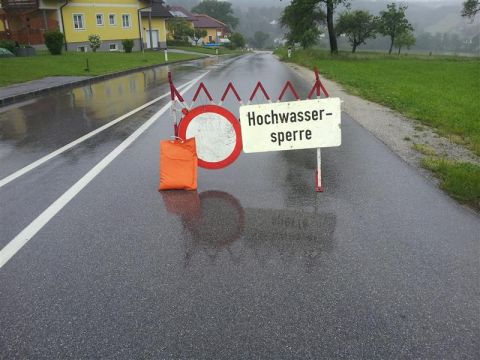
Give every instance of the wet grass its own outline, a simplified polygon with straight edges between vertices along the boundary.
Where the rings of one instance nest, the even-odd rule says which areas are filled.
[[[69,52],[56,56],[51,55],[45,52],[40,52],[37,56],[29,57],[0,58],[0,86],[3,86],[43,78],[49,76],[92,76],[105,74],[135,68],[165,63],[163,51],[159,52],[155,51],[148,51],[143,54],[140,52],[127,53],[119,52],[99,52],[95,53],[91,52],[86,53],[74,52]],[[169,62],[199,58],[201,55],[170,53],[168,54]],[[88,58],[89,71],[85,71]]]
[[[435,149],[433,147],[426,144],[416,143],[415,142],[412,146],[414,149],[422,154],[430,156],[434,156],[438,154],[436,152]]]
[[[186,51],[197,52],[203,54],[216,55],[216,50],[213,48],[207,48],[200,46],[176,46],[172,48]],[[223,47],[219,47],[218,50],[218,55],[239,54],[243,54],[244,52],[245,51],[239,50],[231,50]]]
[[[441,181],[440,187],[460,202],[465,203],[479,210],[480,210],[480,166],[471,163],[450,161],[444,158],[432,157],[427,157],[422,160],[422,166],[432,171]]]
[[[320,50],[297,50],[290,61],[312,68],[317,67],[321,74],[342,84],[352,93],[389,107],[436,129],[440,135],[448,137],[453,141],[467,146],[480,156],[480,60],[476,58],[421,56],[401,56],[372,53],[363,53],[355,54],[345,53],[332,57],[328,52]],[[282,48],[276,52],[285,60],[286,51]]]

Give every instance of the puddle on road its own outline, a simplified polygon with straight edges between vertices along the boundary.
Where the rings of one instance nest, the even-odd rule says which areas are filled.
[[[253,258],[262,264],[272,259],[278,259],[286,263],[299,263],[309,268],[313,267],[323,254],[333,249],[336,215],[332,213],[318,212],[309,212],[285,209],[267,209],[243,208],[238,200],[228,193],[219,191],[207,191],[202,193],[182,191],[166,191],[161,193],[167,212],[177,215],[181,219],[185,234],[184,238],[185,246],[185,262],[187,267],[198,257],[207,255],[214,264],[221,253],[227,253],[229,258],[234,262],[241,262],[243,258]]]
[[[191,63],[157,67],[63,91],[59,90],[51,94],[1,109],[0,114],[0,144],[29,150],[57,148],[99,127],[124,114],[169,91],[168,82],[168,71],[174,71],[181,84],[191,79],[190,72],[211,66],[219,60],[209,58]]]

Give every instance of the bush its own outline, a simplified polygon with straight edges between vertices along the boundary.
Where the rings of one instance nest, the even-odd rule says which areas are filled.
[[[191,46],[191,43],[188,41],[171,40],[167,40],[167,46]]]
[[[0,40],[0,48],[4,48],[13,53],[15,45],[15,42],[10,40]]]
[[[126,53],[131,53],[134,46],[134,41],[131,39],[126,39],[122,41],[122,45]]]
[[[242,34],[238,33],[234,33],[229,37],[230,43],[230,47],[229,48],[233,50],[237,48],[244,48],[246,43],[246,41]]]
[[[64,36],[61,32],[57,31],[48,31],[44,33],[45,44],[49,51],[52,55],[59,55],[61,54],[64,42]]]
[[[99,35],[97,34],[92,34],[88,36],[88,41],[89,39],[90,46],[93,52],[97,52],[96,51],[101,45],[101,39]]]

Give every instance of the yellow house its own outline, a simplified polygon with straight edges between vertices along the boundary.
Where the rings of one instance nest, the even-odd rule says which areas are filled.
[[[90,51],[88,36],[95,33],[100,36],[102,43],[99,51],[117,51],[123,49],[122,41],[126,39],[134,40],[134,50],[139,50],[143,48],[161,48],[166,47],[166,34],[165,19],[171,16],[161,0],[66,0],[62,1],[54,0],[2,0],[2,15],[0,11],[0,22],[5,27],[2,38],[7,38],[23,44],[39,45],[43,43],[43,32],[58,29],[65,34],[65,49],[73,51]]]
[[[149,9],[142,11],[141,14],[142,25],[141,27],[143,43],[144,48],[166,48],[167,46],[166,42],[167,36],[166,19],[171,18],[172,16],[167,8],[163,4],[163,0],[158,2],[153,2],[153,6]]]

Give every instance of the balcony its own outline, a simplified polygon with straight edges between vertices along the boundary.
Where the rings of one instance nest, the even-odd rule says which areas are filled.
[[[22,11],[33,10],[37,10],[39,7],[38,0],[1,0],[1,4],[2,8],[5,12]]]

